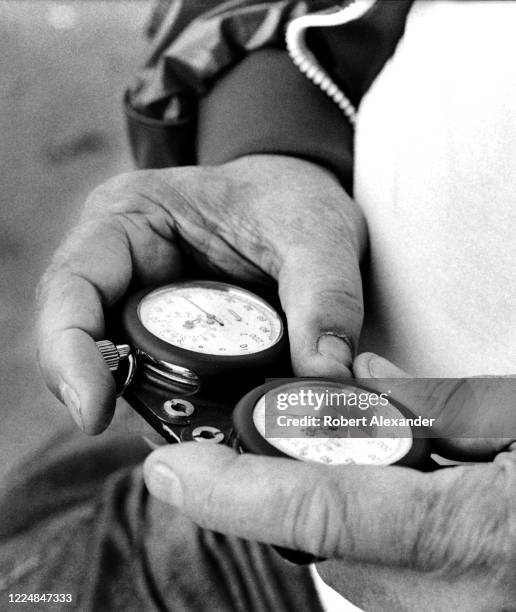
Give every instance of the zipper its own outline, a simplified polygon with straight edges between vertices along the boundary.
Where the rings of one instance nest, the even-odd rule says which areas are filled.
[[[357,110],[346,95],[326,72],[312,52],[307,47],[304,35],[307,29],[313,27],[330,27],[344,24],[360,19],[373,7],[377,0],[352,0],[347,6],[339,10],[305,15],[295,18],[287,25],[285,39],[288,53],[293,62],[305,76],[316,85],[337,104],[347,118],[351,125],[355,126]]]

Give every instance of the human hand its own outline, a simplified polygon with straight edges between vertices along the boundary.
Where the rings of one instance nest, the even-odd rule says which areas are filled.
[[[131,283],[158,285],[180,278],[185,265],[195,261],[199,268],[232,281],[257,284],[278,280],[280,300],[287,317],[293,368],[298,375],[348,375],[362,320],[362,300],[359,258],[365,242],[365,224],[360,211],[329,172],[309,162],[282,156],[257,154],[217,167],[194,167],[135,172],[112,179],[91,194],[78,225],[59,248],[39,287],[38,353],[41,370],[50,389],[67,404],[79,424],[88,433],[99,433],[109,424],[114,410],[115,392],[113,380],[94,342],[105,335],[104,310],[122,298]]]
[[[333,466],[283,459],[238,454],[227,448],[188,443],[163,447],[150,454],[144,465],[144,475],[148,488],[156,498],[179,509],[201,526],[220,532],[308,552],[330,560],[318,565],[319,573],[330,585],[367,611],[394,609],[444,611],[452,609],[490,612],[514,609],[516,598],[516,443],[511,452],[501,452],[492,463],[450,468],[431,473],[422,473],[401,467]],[[355,373],[360,377],[378,376],[396,378],[394,367],[379,358],[374,368],[368,368],[372,355],[361,355],[355,361]],[[402,401],[403,380],[396,396]],[[407,376],[398,369],[398,376]]]
[[[481,461],[490,460],[516,440],[516,415],[514,407],[514,396],[516,388],[516,378],[512,376],[482,376],[466,378],[414,378],[384,358],[371,353],[364,353],[355,358],[354,373],[358,378],[365,378],[368,386],[379,391],[389,390],[389,394],[407,407],[415,414],[436,419],[432,430],[433,436],[442,435],[431,440],[434,450],[444,457],[461,461]]]

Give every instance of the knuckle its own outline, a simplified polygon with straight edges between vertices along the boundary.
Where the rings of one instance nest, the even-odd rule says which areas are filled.
[[[225,506],[222,499],[221,492],[217,482],[209,482],[200,496],[198,491],[189,499],[192,503],[190,511],[196,523],[205,528],[212,530],[223,529],[222,525],[219,525],[220,517],[223,517],[225,512]]]
[[[514,500],[516,493],[516,464],[515,457],[512,453],[505,456],[496,466],[499,473],[499,481],[500,498],[499,508],[500,516],[499,527],[502,550],[498,552],[498,569],[496,573],[496,585],[503,598],[513,603],[516,599],[516,504]]]
[[[302,483],[291,494],[281,518],[283,525],[283,531],[295,549],[310,552],[314,554],[329,557],[339,556],[342,537],[342,527],[345,523],[345,513],[341,497],[338,493],[338,489],[320,481],[320,478],[316,477]]]
[[[117,175],[112,177],[96,188],[91,192],[86,201],[84,208],[84,214],[87,215],[91,213],[96,214],[104,212],[119,211],[122,205],[132,205],[136,196],[143,200],[147,199],[151,200],[163,179],[158,170],[138,170]]]
[[[328,278],[328,285],[324,286],[316,295],[320,304],[324,307],[330,308],[353,314],[362,317],[364,310],[361,286],[354,283],[346,282],[341,283],[341,286],[333,288],[329,286],[329,282],[334,279]]]
[[[38,328],[40,327],[47,312],[48,303],[55,294],[66,295],[66,285],[67,276],[65,272],[69,264],[61,248],[55,254],[50,264],[46,269],[40,279],[36,287],[35,293],[37,310],[37,318]]]
[[[212,478],[204,482],[202,487],[194,486],[187,488],[186,502],[188,506],[188,514],[194,518],[195,522],[205,528],[224,532],[228,527],[227,523],[228,497],[231,493],[232,483],[242,479],[242,472],[251,471],[252,465],[247,468],[247,463],[252,461],[252,455],[238,455],[228,452],[224,469],[219,472]]]
[[[449,533],[453,520],[448,514],[443,513],[444,506],[443,495],[439,488],[434,485],[434,478],[426,480],[430,485],[423,495],[414,496],[413,510],[412,515],[416,514],[422,517],[418,525],[417,516],[414,517],[415,535],[410,538],[407,557],[407,564],[422,571],[430,572],[441,569],[444,564],[448,564]]]
[[[424,495],[423,519],[420,523],[418,536],[414,538],[411,553],[411,562],[422,571],[438,573],[448,580],[463,577],[467,574],[488,577],[492,585],[502,584],[506,587],[509,573],[514,581],[514,565],[516,557],[515,509],[513,500],[516,481],[514,474],[510,475],[492,465],[479,468],[455,468],[456,472],[450,480],[447,487],[435,486],[437,479],[433,479],[434,484]]]
[[[136,188],[144,188],[149,186],[153,182],[154,178],[158,173],[154,170],[138,170],[120,174],[110,178],[101,185],[95,189],[93,193],[99,191],[103,191],[115,193],[123,193],[134,190]]]
[[[280,271],[280,297],[287,306],[289,301],[307,306],[307,311],[315,313],[319,319],[327,313],[340,313],[340,318],[351,315],[361,320],[364,312],[362,284],[358,268],[340,269],[337,274],[320,265],[316,270],[313,266],[303,266],[303,258],[293,254],[289,259],[284,261]]]

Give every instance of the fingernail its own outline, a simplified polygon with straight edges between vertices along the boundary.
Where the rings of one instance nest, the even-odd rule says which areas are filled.
[[[169,466],[163,463],[158,462],[153,464],[148,474],[146,481],[148,488],[152,495],[165,502],[178,508],[182,508],[184,503],[184,498],[183,489],[180,481],[176,475]]]
[[[81,411],[80,401],[79,397],[73,388],[66,383],[62,382],[60,386],[60,394],[62,399],[69,410],[73,418],[78,426],[82,429],[84,429],[82,420]]]
[[[345,337],[330,333],[328,333],[319,337],[317,348],[318,352],[325,357],[327,357],[345,365],[349,365],[352,361],[352,349],[351,342]]]
[[[371,377],[378,378],[397,378],[401,376],[405,377],[405,373],[387,360],[374,354],[367,363],[367,366]]]

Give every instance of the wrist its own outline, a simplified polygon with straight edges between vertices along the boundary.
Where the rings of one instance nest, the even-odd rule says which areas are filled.
[[[253,168],[258,174],[261,173],[273,172],[275,174],[282,172],[293,176],[296,173],[303,173],[304,176],[310,177],[313,182],[321,183],[321,187],[327,182],[332,184],[332,189],[336,188],[344,193],[346,193],[337,176],[334,172],[325,166],[315,161],[309,160],[293,155],[289,155],[281,153],[255,153],[240,156],[222,165],[225,167],[232,167],[239,166],[247,168]]]

